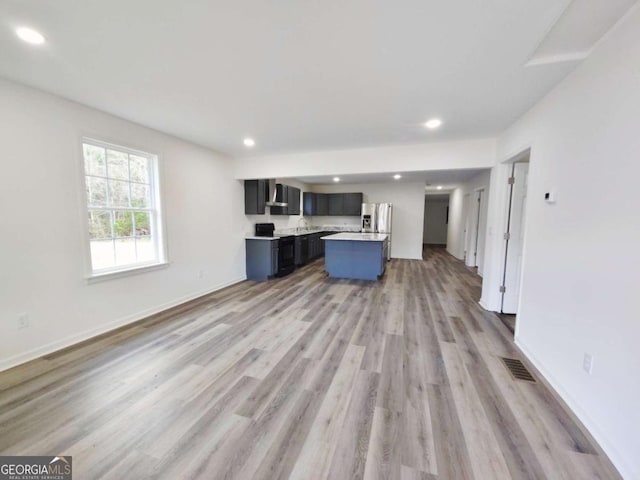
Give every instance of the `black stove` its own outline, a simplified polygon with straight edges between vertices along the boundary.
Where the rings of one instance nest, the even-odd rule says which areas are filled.
[[[278,261],[277,276],[281,277],[290,274],[295,268],[295,236],[283,236],[278,238]],[[255,228],[255,236],[274,237],[275,225],[272,223],[256,223]]]

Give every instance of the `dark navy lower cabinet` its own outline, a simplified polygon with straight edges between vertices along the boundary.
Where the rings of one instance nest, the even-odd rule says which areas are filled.
[[[368,280],[377,280],[384,273],[386,264],[385,249],[386,241],[360,241],[338,240],[324,240],[325,244],[325,269],[330,276],[336,278],[342,278]]]
[[[323,241],[319,239],[325,234],[321,233],[314,233],[312,234],[300,235],[296,237],[295,244],[295,266],[302,266],[324,255]]]
[[[263,239],[246,239],[246,264],[247,280],[263,281],[273,277],[278,273],[278,256],[279,252],[278,248],[279,244],[278,239],[270,239],[267,236]],[[324,241],[320,238],[332,232],[320,232],[296,236],[294,243],[294,261],[296,267],[301,267],[325,254],[325,248]]]
[[[276,275],[278,268],[278,239],[246,239],[246,268],[247,280],[264,281]]]
[[[305,265],[309,260],[309,235],[302,235],[295,238],[295,265],[300,266]]]

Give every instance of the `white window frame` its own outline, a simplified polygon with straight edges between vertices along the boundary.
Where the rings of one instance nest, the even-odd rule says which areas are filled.
[[[167,258],[163,212],[162,208],[159,167],[159,160],[158,155],[89,137],[83,137],[80,146],[82,188],[84,229],[84,242],[87,267],[86,279],[90,282],[119,277],[165,267],[169,264]],[[86,180],[89,175],[85,167],[84,144],[147,158],[149,167],[150,208],[114,207],[108,206],[104,207],[90,206],[86,191]],[[128,211],[132,212],[141,211],[150,213],[150,223],[151,237],[155,253],[155,259],[151,261],[140,262],[100,269],[94,269],[92,262],[88,215],[89,210],[122,211]],[[107,177],[98,178],[109,178],[107,166]]]

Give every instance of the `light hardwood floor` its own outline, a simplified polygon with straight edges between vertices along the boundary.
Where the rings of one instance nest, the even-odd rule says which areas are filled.
[[[498,357],[522,358],[511,341],[511,334],[496,316],[479,308],[480,278],[440,248],[425,251],[425,261],[392,260],[381,282],[331,280],[325,276],[321,259],[285,278],[265,283],[244,282],[173,310],[0,374],[0,451],[3,455],[72,454],[76,479],[204,478],[387,479],[612,479],[620,477],[587,434],[542,383],[514,381]]]

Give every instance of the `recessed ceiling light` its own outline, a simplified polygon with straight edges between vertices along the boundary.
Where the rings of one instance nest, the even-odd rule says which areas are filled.
[[[21,27],[16,29],[16,33],[19,38],[28,43],[36,45],[44,44],[45,40],[43,35],[35,30],[25,27]]]
[[[340,178],[338,177],[334,177],[333,180],[335,182],[339,182],[340,180]]]
[[[243,140],[244,145],[249,148],[255,146],[255,140],[251,138],[248,137]]]
[[[426,128],[431,129],[435,129],[439,128],[442,124],[441,120],[437,118],[434,118],[429,120],[424,124]]]
[[[440,185],[436,187],[438,191],[439,190],[442,190],[443,188],[444,187]]]
[[[403,177],[399,174],[396,174],[392,177],[397,180]]]

